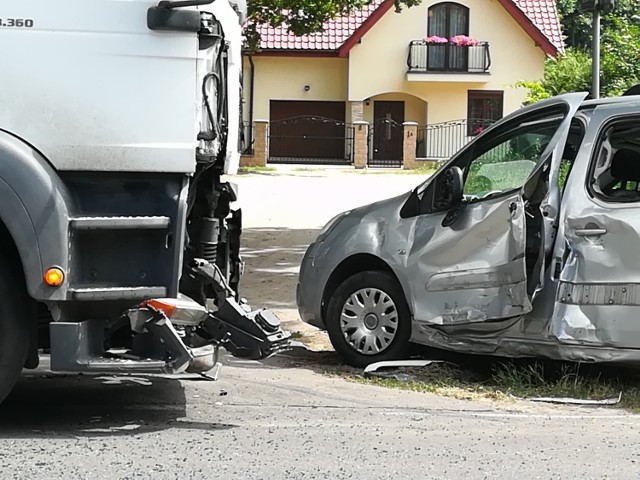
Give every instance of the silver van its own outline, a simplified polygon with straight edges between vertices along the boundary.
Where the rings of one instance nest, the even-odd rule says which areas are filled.
[[[331,220],[308,249],[302,262],[296,299],[303,320],[327,331],[336,350],[347,363],[357,366],[407,356],[409,342],[460,352],[515,357],[537,357],[588,362],[616,362],[640,365],[640,95],[585,102],[586,93],[562,95],[521,109],[486,129],[434,174],[411,192],[343,213]]]

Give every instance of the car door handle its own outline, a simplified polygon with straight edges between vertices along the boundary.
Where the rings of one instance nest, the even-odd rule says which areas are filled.
[[[579,229],[575,230],[575,235],[577,236],[584,237],[599,236],[603,235],[607,233],[607,230],[603,228],[586,228],[584,229]]]

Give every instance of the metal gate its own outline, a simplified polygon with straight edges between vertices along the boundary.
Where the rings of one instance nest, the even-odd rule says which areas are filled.
[[[469,142],[477,135],[492,124],[495,120],[479,119],[462,119],[427,125],[420,125],[417,129],[416,152],[416,158],[421,159],[441,160],[450,158]]]
[[[353,125],[328,118],[316,116],[299,116],[280,120],[272,121],[269,126],[269,156],[268,163],[289,164],[348,165],[353,164],[354,136],[354,129]]]
[[[402,167],[403,161],[403,137],[404,129],[403,124],[389,118],[383,118],[376,121],[370,125],[368,143],[368,166],[373,167]]]

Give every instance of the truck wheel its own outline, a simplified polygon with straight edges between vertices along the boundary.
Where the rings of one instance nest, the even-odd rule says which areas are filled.
[[[17,382],[26,359],[29,344],[28,327],[28,307],[33,303],[26,291],[23,280],[13,273],[11,269],[5,268],[6,263],[0,256],[0,398],[1,403]]]
[[[357,367],[363,367],[379,361],[407,358],[409,354],[409,340],[411,332],[410,313],[401,287],[393,276],[385,272],[377,271],[365,271],[349,277],[335,290],[328,303],[326,323],[329,336],[334,348],[347,364]]]

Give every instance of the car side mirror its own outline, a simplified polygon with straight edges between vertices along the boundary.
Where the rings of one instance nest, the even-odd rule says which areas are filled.
[[[459,167],[455,166],[446,170],[444,173],[437,192],[435,205],[438,209],[447,210],[455,206],[461,202],[463,198],[464,180],[462,171]]]

